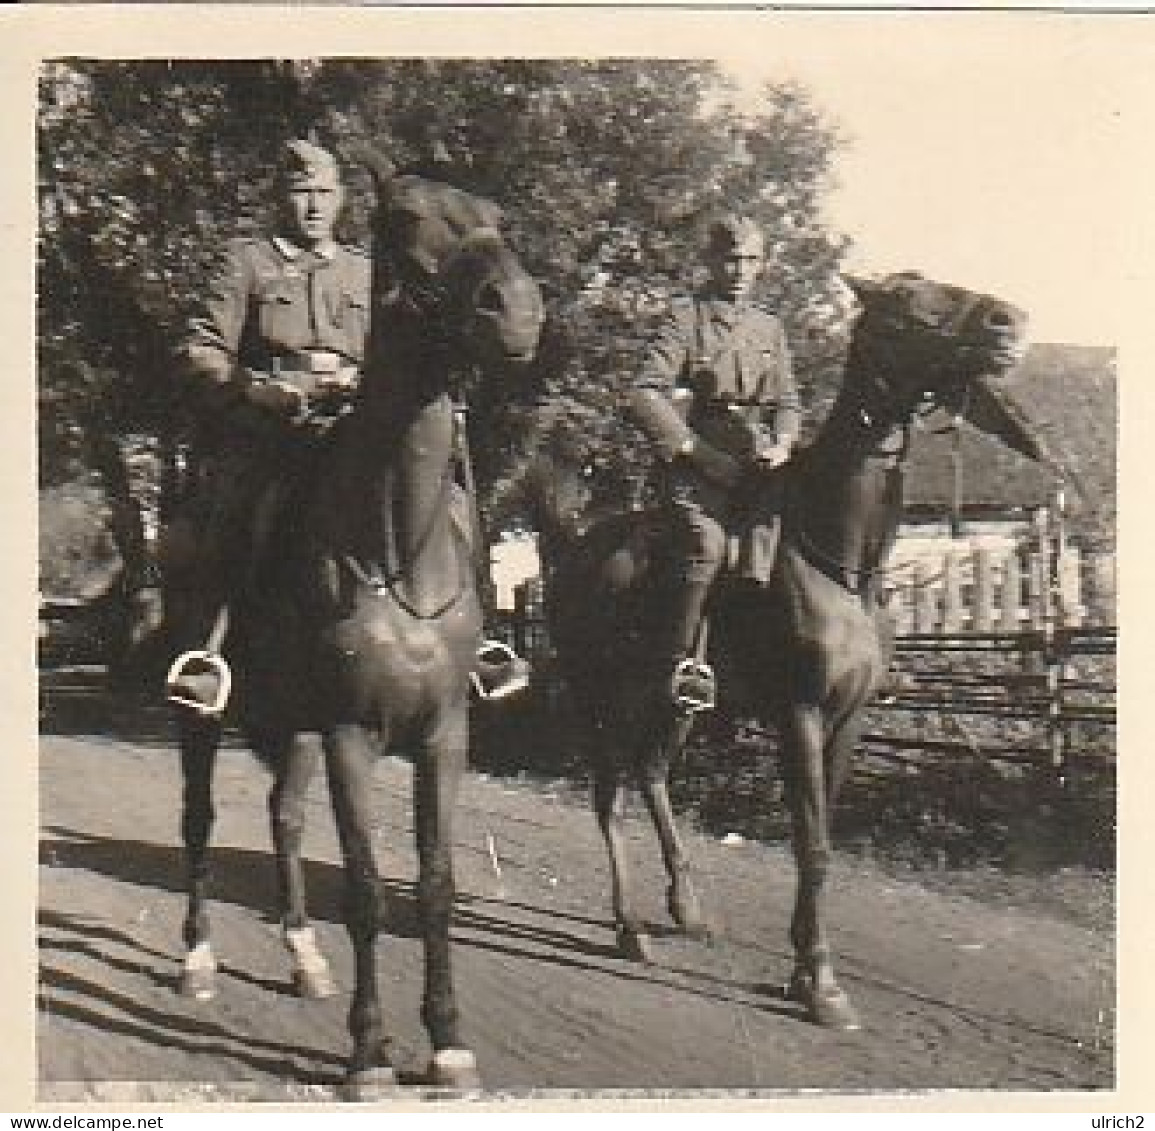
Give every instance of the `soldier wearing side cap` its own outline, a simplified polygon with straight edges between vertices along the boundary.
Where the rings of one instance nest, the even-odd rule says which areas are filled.
[[[207,624],[219,618],[237,592],[253,581],[271,532],[295,480],[304,474],[315,446],[287,426],[316,398],[351,390],[357,383],[369,327],[371,267],[368,256],[337,244],[332,233],[344,198],[337,162],[328,151],[306,140],[294,140],[285,145],[278,174],[279,212],[273,235],[229,242],[181,351],[182,373],[198,423],[202,470],[188,509],[163,536],[160,551],[161,565],[196,608],[186,608],[186,616]],[[199,703],[213,702],[219,682],[212,672],[202,671],[180,677],[181,697]]]
[[[780,319],[749,302],[750,292],[764,266],[764,239],[760,228],[747,218],[729,214],[711,223],[701,258],[707,279],[694,295],[676,301],[646,355],[628,402],[631,414],[656,447],[664,463],[663,490],[673,535],[675,596],[670,613],[669,661],[674,702],[694,710],[712,707],[715,697],[714,677],[699,648],[703,610],[712,584],[725,561],[729,533],[740,518],[735,490],[747,468],[775,469],[787,461],[800,429],[800,405],[785,334]]]

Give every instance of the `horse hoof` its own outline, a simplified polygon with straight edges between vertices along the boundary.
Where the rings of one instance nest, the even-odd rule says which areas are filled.
[[[370,1103],[395,1097],[398,1093],[399,1087],[394,1069],[387,1065],[379,1065],[349,1071],[340,1089],[341,1098],[349,1102]]]
[[[327,967],[308,970],[298,968],[293,971],[293,985],[295,994],[305,1000],[323,1000],[333,996],[337,991],[337,987]]]
[[[686,905],[670,900],[670,909],[672,917],[680,934],[689,939],[701,942],[709,942],[711,937],[711,928],[708,920],[696,903]]]
[[[667,907],[673,921],[684,936],[701,941],[707,941],[710,933],[708,922],[702,911],[698,898],[689,883],[688,875],[683,875],[679,882],[671,884],[667,890]]]
[[[679,924],[680,933],[685,937],[693,941],[710,944],[713,940],[713,932],[709,922],[704,918],[697,920],[690,920]]]
[[[292,958],[292,979],[296,994],[304,999],[319,1000],[333,996],[336,989],[327,960],[319,948],[314,930],[310,925],[302,928],[285,927],[284,942]]]
[[[811,1020],[824,1027],[846,1032],[854,1032],[862,1029],[861,1019],[844,991],[837,988],[831,991],[815,995],[809,1006]]]
[[[432,1086],[462,1091],[481,1091],[481,1080],[474,1053],[470,1049],[458,1048],[449,1048],[436,1051],[431,1059],[426,1075],[426,1082]]]
[[[214,998],[216,994],[215,971],[211,969],[186,967],[182,971],[177,985],[178,994],[183,997],[202,1002],[208,1001]]]
[[[804,1005],[811,1021],[825,1028],[846,1032],[860,1031],[862,1027],[861,1019],[844,991],[836,986],[819,992],[815,990],[812,980],[808,976],[795,974],[783,991],[784,998]]]
[[[619,956],[630,961],[649,963],[653,963],[653,952],[650,938],[643,932],[636,929],[619,926],[616,932],[616,943]]]

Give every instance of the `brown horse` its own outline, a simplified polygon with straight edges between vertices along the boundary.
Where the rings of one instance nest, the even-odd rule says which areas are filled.
[[[450,964],[450,917],[455,894],[451,856],[453,806],[467,754],[467,712],[471,668],[481,635],[470,508],[455,482],[458,378],[494,375],[533,357],[543,321],[541,293],[499,234],[497,206],[449,186],[414,176],[399,176],[371,153],[359,154],[373,169],[379,199],[374,222],[374,302],[365,372],[347,412],[329,429],[308,479],[290,505],[267,570],[235,608],[228,649],[237,678],[232,709],[250,746],[275,772],[269,803],[285,941],[296,957],[298,989],[316,997],[333,991],[328,972],[308,925],[300,852],[305,792],[323,755],[346,873],[346,922],[354,950],[355,984],[348,1021],[353,1042],[348,1081],[356,1094],[393,1081],[377,986],[378,878],[373,853],[372,775],[376,753],[400,751],[413,758],[419,901],[425,957],[423,1017],[433,1048],[430,1082],[471,1087],[478,1079],[473,1054],[461,1044]],[[212,772],[222,732],[219,720],[177,708],[184,786],[183,831],[189,879],[183,992],[204,999],[215,992],[207,910]],[[188,641],[201,641],[205,625],[189,625]]]
[[[758,582],[724,575],[709,605],[709,654],[719,673],[723,706],[774,722],[779,732],[798,883],[790,934],[796,960],[787,992],[820,1024],[857,1029],[856,1013],[836,981],[821,906],[830,853],[830,815],[848,771],[865,710],[889,662],[889,637],[874,584],[895,537],[902,507],[904,466],[913,420],[937,406],[962,415],[1034,459],[1043,455],[1020,416],[979,378],[1003,373],[1019,359],[1025,316],[1002,301],[903,272],[877,283],[851,282],[863,308],[854,328],[840,394],[820,433],[782,472],[750,473],[748,504],[758,508],[760,473],[766,494],[785,498],[781,543],[772,567]],[[629,958],[648,959],[649,942],[631,903],[626,856],[614,809],[624,779],[637,782],[656,828],[669,880],[668,906],[677,924],[693,934],[707,930],[666,791],[670,766],[689,735],[694,719],[673,712],[661,643],[668,574],[661,514],[642,511],[583,517],[581,472],[575,463],[544,456],[530,483],[540,509],[548,623],[579,725],[588,745],[595,813],[610,856],[613,907],[619,950]]]

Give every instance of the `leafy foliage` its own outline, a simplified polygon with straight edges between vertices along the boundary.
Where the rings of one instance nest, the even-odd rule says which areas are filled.
[[[38,145],[40,222],[38,310],[41,477],[47,484],[66,477],[78,457],[77,437],[169,434],[180,411],[169,380],[170,358],[216,251],[227,236],[260,230],[267,222],[276,147],[286,136],[307,130],[339,150],[352,139],[372,139],[401,167],[429,172],[502,202],[517,247],[551,298],[547,344],[536,371],[538,402],[518,415],[483,406],[473,434],[477,467],[496,524],[515,511],[517,470],[536,438],[560,428],[630,475],[641,470],[639,447],[615,414],[617,392],[645,335],[673,291],[690,285],[700,222],[720,205],[745,208],[772,232],[772,265],[761,296],[786,317],[800,372],[816,388],[830,378],[839,350],[843,317],[835,277],[845,241],[825,230],[819,208],[840,138],[799,86],[771,85],[753,111],[735,109],[724,76],[706,62],[537,60],[93,61],[72,59],[49,62],[41,74]],[[367,239],[369,180],[353,169],[342,235],[355,242]]]

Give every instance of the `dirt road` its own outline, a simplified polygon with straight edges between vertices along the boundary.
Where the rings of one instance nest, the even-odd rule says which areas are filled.
[[[793,888],[791,859],[778,847],[691,837],[709,911],[720,931],[712,947],[663,935],[654,966],[631,965],[613,955],[604,853],[588,808],[544,790],[469,776],[463,788],[456,832],[460,903],[454,931],[456,974],[466,1036],[476,1051],[487,1090],[519,1094],[531,1089],[1077,1089],[1111,1087],[1114,1077],[1112,940],[1093,930],[1043,915],[931,892],[840,856],[831,882],[830,915],[843,981],[864,1014],[865,1032],[834,1035],[805,1022],[772,990],[788,973],[787,927]],[[274,883],[266,829],[264,772],[243,750],[223,753],[217,788],[215,945],[225,973],[219,996],[207,1005],[187,1002],[174,994],[183,906],[178,828],[179,774],[175,754],[162,746],[96,738],[45,735],[41,744],[40,992],[37,1023],[41,1099],[333,1099],[348,1046],[345,1024],[351,969],[349,945],[339,919],[341,876],[332,821],[320,782],[311,796],[306,852],[314,915],[343,992],[321,1004],[294,999],[276,926],[268,917]],[[408,765],[390,758],[378,766],[378,841],[387,915],[379,953],[397,1062],[403,1071],[419,1069],[428,1054],[419,1018],[421,963],[411,883],[414,871]],[[645,915],[664,923],[664,890],[656,846],[642,822],[630,821],[638,879],[647,883]]]

